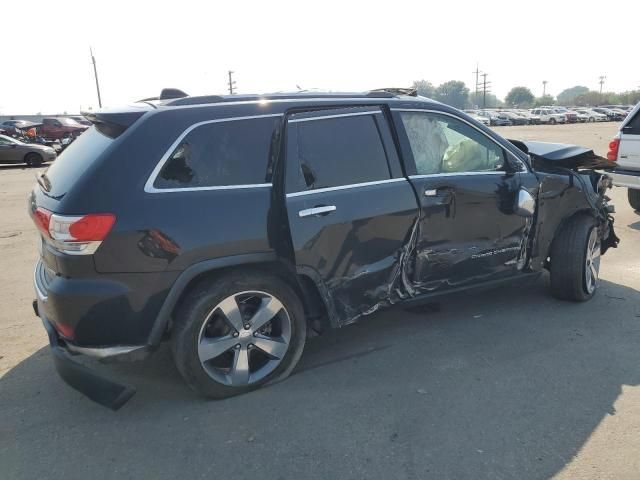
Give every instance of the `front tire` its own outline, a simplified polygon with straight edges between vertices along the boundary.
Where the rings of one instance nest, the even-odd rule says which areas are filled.
[[[549,121],[549,124],[554,125],[556,124],[556,119],[552,117]]]
[[[177,312],[172,338],[172,350],[175,363],[184,380],[193,390],[207,397],[219,399],[241,394],[287,377],[295,367],[303,351],[306,338],[306,322],[301,302],[291,287],[277,277],[257,271],[238,271],[209,282],[202,283],[189,293]]]
[[[599,234],[595,219],[585,215],[580,215],[570,219],[554,239],[551,250],[550,278],[551,292],[554,297],[563,300],[580,302],[588,300],[595,294],[598,282],[601,248]]]
[[[632,189],[628,189],[628,199],[629,203],[634,210],[640,212],[640,190]]]

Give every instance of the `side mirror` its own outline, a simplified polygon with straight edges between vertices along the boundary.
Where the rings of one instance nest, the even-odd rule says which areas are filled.
[[[521,188],[518,193],[516,201],[515,214],[525,217],[530,217],[534,215],[535,209],[535,200],[533,196],[525,189]]]

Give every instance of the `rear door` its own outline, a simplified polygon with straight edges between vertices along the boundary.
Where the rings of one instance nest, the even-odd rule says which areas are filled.
[[[385,116],[378,106],[320,111],[290,115],[287,122],[286,204],[296,266],[299,272],[309,275],[332,300],[333,312],[341,323],[347,323],[392,301],[397,296],[408,245],[420,211],[412,187],[403,175]]]
[[[460,118],[441,112],[393,110],[406,162],[410,180],[418,193],[422,214],[419,225],[414,272],[417,287],[424,292],[495,280],[518,274],[525,267],[528,239],[532,221],[530,216],[520,216],[516,211],[517,197],[521,188],[525,189],[533,200],[537,194],[537,181],[522,162],[508,159],[505,149],[483,132]]]

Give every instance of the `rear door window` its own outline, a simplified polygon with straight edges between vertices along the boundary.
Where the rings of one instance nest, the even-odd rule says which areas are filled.
[[[261,118],[219,121],[199,125],[184,136],[174,148],[153,183],[155,189],[205,188],[264,184],[271,181],[271,171],[272,145],[277,136],[281,119],[278,115]]]
[[[296,133],[294,164],[298,171],[293,180],[294,185],[288,185],[288,191],[302,191],[358,184],[389,179],[391,176],[385,150],[377,122],[384,120],[379,110],[365,113],[318,116],[290,120],[290,124]]]

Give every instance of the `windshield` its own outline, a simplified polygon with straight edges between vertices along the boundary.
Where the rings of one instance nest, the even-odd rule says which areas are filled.
[[[80,126],[80,124],[76,121],[72,119],[68,118],[58,118],[58,119],[63,125],[72,126]]]

